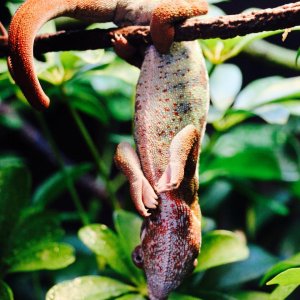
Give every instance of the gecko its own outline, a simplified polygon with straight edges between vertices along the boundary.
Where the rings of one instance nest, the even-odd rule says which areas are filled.
[[[60,16],[68,16],[93,22],[114,22],[117,26],[138,25],[150,25],[151,36],[154,44],[146,49],[137,86],[135,107],[134,132],[136,151],[127,143],[119,143],[115,155],[115,162],[128,178],[131,196],[137,210],[144,218],[141,233],[141,245],[137,246],[131,255],[137,267],[142,267],[146,274],[149,298],[153,300],[166,300],[169,293],[178,287],[187,275],[191,273],[196,264],[201,242],[201,216],[197,193],[198,187],[198,159],[205,128],[209,100],[208,91],[208,78],[203,57],[197,41],[174,43],[174,23],[195,16],[205,14],[209,8],[205,0],[61,0],[27,0],[18,10],[12,20],[9,31],[9,48],[8,65],[12,76],[31,105],[39,110],[49,107],[50,100],[41,87],[34,69],[33,56],[33,44],[36,33],[47,20]],[[118,53],[129,62],[138,65],[131,46],[120,36],[116,36],[113,42]]]

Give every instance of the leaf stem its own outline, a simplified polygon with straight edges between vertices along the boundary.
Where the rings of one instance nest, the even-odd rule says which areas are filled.
[[[116,209],[120,208],[120,207],[119,203],[115,194],[115,190],[112,185],[109,179],[109,173],[101,158],[101,157],[86,127],[77,111],[76,111],[69,102],[70,101],[66,101],[67,105],[68,108],[76,124],[84,140],[92,155],[98,169],[98,171],[105,183],[106,189],[108,193],[110,199],[112,203],[113,208]]]
[[[90,222],[87,214],[84,210],[83,206],[81,202],[73,181],[72,181],[66,168],[64,162],[57,145],[50,131],[44,118],[41,114],[36,112],[36,116],[48,141],[53,151],[55,157],[58,163],[64,174],[65,180],[66,180],[66,184],[70,194],[79,216],[83,225],[88,225]]]

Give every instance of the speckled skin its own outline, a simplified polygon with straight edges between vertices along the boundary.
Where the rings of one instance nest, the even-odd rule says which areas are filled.
[[[197,166],[201,140],[204,133],[209,100],[207,75],[204,60],[197,42],[173,43],[170,54],[160,55],[152,45],[147,51],[137,87],[135,125],[135,139],[143,173],[151,185],[155,186],[162,176],[170,160],[170,145],[175,136],[182,130],[184,131],[189,126],[196,131],[191,140],[184,141],[183,145],[190,149],[184,169],[184,178],[177,189],[159,193],[158,206],[157,210],[151,210],[151,216],[145,219],[141,235],[141,248],[137,249],[139,256],[143,257],[143,267],[147,276],[148,288],[152,299],[165,299],[171,290],[176,288],[191,271],[199,252],[201,232],[200,223],[200,211],[197,194],[198,184]]]
[[[9,30],[9,49],[8,64],[11,74],[16,82],[20,87],[23,93],[32,106],[39,110],[46,108],[50,105],[50,101],[48,97],[44,92],[39,82],[34,68],[33,49],[34,38],[41,26],[49,20],[61,16],[67,16],[83,20],[94,22],[113,22],[119,26],[134,25],[132,24],[141,25],[149,24],[152,12],[161,0],[153,0],[149,1],[139,0],[27,0],[20,7],[12,19]]]
[[[145,270],[148,284],[149,296],[151,300],[164,300],[171,293],[193,269],[199,252],[201,238],[200,215],[197,194],[198,183],[197,168],[201,141],[204,131],[209,100],[208,93],[208,81],[203,58],[197,42],[174,43],[169,54],[159,54],[152,45],[146,52],[137,89],[135,123],[135,137],[137,148],[137,153],[127,144],[118,145],[115,160],[129,179],[131,194],[136,207],[140,214],[145,217],[141,233],[141,244],[133,253],[134,262]],[[34,37],[41,25],[51,18],[63,15],[100,22],[112,21],[119,25],[140,24],[150,24],[152,38],[157,49],[162,53],[168,53],[175,32],[171,22],[206,13],[208,4],[202,0],[66,0],[27,0],[17,12],[12,21],[9,34],[9,57],[8,62],[11,73],[29,102],[38,110],[49,106],[49,99],[42,90],[34,70],[33,59],[33,43]]]

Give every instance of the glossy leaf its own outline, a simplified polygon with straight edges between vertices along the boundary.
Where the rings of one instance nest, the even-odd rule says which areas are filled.
[[[212,102],[215,107],[220,110],[224,111],[230,107],[234,101],[236,96],[240,90],[242,85],[242,74],[240,70],[236,65],[230,64],[223,64],[216,67],[210,78],[210,93]]]
[[[118,234],[119,240],[122,250],[126,255],[126,261],[132,271],[134,280],[137,280],[137,283],[145,284],[144,276],[142,271],[135,266],[132,261],[131,255],[136,246],[140,244],[140,232],[142,224],[142,219],[135,214],[122,210],[118,210],[114,212],[114,222],[116,230]]]
[[[97,224],[93,224],[81,228],[79,232],[79,236],[85,245],[97,255],[104,258],[111,268],[115,271],[128,278],[130,278],[132,275],[130,271],[124,261],[124,254],[120,246],[118,238],[114,232],[104,225]]]
[[[234,38],[228,39],[223,40],[218,38],[214,39],[202,40],[201,42],[202,48],[206,58],[207,58],[214,64],[220,64],[233,57],[240,53],[245,47],[255,40],[264,38],[281,32],[283,32],[279,30],[277,31],[273,31],[249,34],[245,36],[238,36]]]
[[[72,99],[72,101],[70,101],[70,105],[74,107],[78,110],[99,121],[104,124],[107,124],[109,119],[108,115],[107,110],[104,105],[103,102],[97,93],[93,90],[89,81],[85,77],[82,79],[74,81],[76,82],[71,81],[64,86],[64,92],[68,97]]]
[[[171,293],[169,297],[167,298],[170,300],[201,300],[201,298],[197,297],[195,297],[188,295],[177,293]]]
[[[18,223],[11,237],[10,246],[4,259],[5,263],[9,266],[9,272],[24,271],[30,271],[44,269],[56,269],[64,267],[68,265],[74,261],[73,247],[67,245],[56,243],[56,241],[62,238],[64,232],[60,227],[58,219],[54,214],[44,213],[36,213],[34,214],[29,214],[21,219]]]
[[[268,123],[273,124],[282,124],[280,125],[286,124],[289,118],[290,114],[289,110],[283,105],[277,104],[271,104],[267,105],[261,106],[253,110],[253,112],[259,116]]]
[[[232,294],[233,297],[238,300],[270,300],[269,297],[271,296],[267,293],[260,292],[248,291],[240,291],[242,292],[237,292]]]
[[[286,286],[289,285],[300,285],[300,268],[291,268],[282,272],[277,275],[272,279],[265,284],[270,285],[277,284]]]
[[[256,279],[260,277],[273,265],[279,260],[268,253],[261,248],[256,246],[249,246],[250,256],[246,260],[238,262],[233,263],[225,266],[220,266],[216,268],[212,269],[206,271],[202,283],[206,288],[215,289],[222,289],[230,287],[234,287],[246,282]]]
[[[250,109],[254,107],[259,103],[257,99],[258,96],[264,95],[265,92],[267,87],[274,85],[281,82],[283,78],[279,76],[271,76],[273,77],[268,77],[260,79],[255,80],[248,84],[239,94],[236,99],[234,104],[234,108],[239,109]]]
[[[245,88],[245,92],[242,91],[240,95],[236,98],[235,108],[242,109],[250,109],[281,99],[294,98],[300,96],[299,86],[300,82],[300,77],[296,77],[288,78],[284,79],[279,77],[270,77],[268,78],[260,79],[251,83],[248,87]]]
[[[57,172],[40,185],[34,193],[32,201],[37,204],[43,208],[53,201],[67,189],[68,185],[68,180],[75,181],[92,169],[92,165],[85,163],[86,164],[75,165],[77,166],[66,167],[65,170]]]
[[[201,175],[203,182],[211,180],[216,177],[221,176],[225,176],[243,178],[249,178],[263,180],[279,180],[283,179],[283,175],[281,169],[277,160],[273,152],[268,151],[270,150],[256,149],[249,149],[230,157],[220,157],[216,158],[211,162],[207,165],[202,165],[202,173]],[[253,157],[255,157],[256,163],[255,168],[253,168]]]
[[[220,137],[216,142],[212,150],[214,154],[224,157],[230,157],[235,155],[248,149],[263,149],[265,150],[276,149],[282,146],[286,143],[287,139],[287,133],[286,129],[281,127],[282,126],[270,125],[248,124],[239,126],[220,136]]]
[[[139,294],[129,294],[116,298],[119,300],[146,300],[146,298]]]
[[[299,286],[297,285],[279,285],[271,294],[269,298],[269,300],[283,300],[287,299],[287,297]]]
[[[75,261],[74,251],[73,247],[67,244],[59,243],[51,243],[47,244],[42,243],[36,244],[26,249],[19,251],[20,252],[14,251],[15,258],[11,257],[9,261],[10,265],[9,273],[18,272],[41,270],[47,269],[48,270],[54,270],[66,267]]]
[[[273,266],[272,267],[265,275],[262,280],[262,283],[264,283],[270,279],[272,277],[288,269],[293,268],[300,267],[300,253],[298,253],[287,259],[280,262]]]
[[[4,281],[0,280],[0,299],[3,300],[14,300],[13,293],[11,289]]]
[[[93,78],[91,82],[92,86],[96,92],[100,95],[105,98],[107,107],[111,114],[113,118],[119,121],[127,121],[131,120],[133,113],[132,97],[134,89],[133,85],[128,84],[127,82],[118,78],[110,76],[101,76],[96,78]]]
[[[131,256],[131,253],[134,249],[140,242],[140,232],[142,224],[142,219],[138,216],[135,214],[122,210],[118,210],[114,212],[114,222],[123,250],[127,252],[128,256]]]
[[[86,276],[82,277],[79,277],[73,280],[63,282],[55,286],[49,290],[46,296],[46,300],[70,300],[68,299],[77,300],[99,300],[114,299],[122,295],[135,291],[134,287],[127,285],[116,280],[105,277],[95,276]]]
[[[217,230],[204,235],[200,254],[198,257],[198,264],[195,270],[196,272],[203,271],[207,269],[221,265],[230,263],[246,259],[249,255],[249,251],[244,241],[238,235],[233,233],[229,231],[221,230]]]

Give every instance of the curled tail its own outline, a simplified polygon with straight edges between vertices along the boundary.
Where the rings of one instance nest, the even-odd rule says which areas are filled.
[[[34,39],[41,26],[49,20],[62,15],[81,19],[96,20],[100,22],[112,21],[116,5],[117,0],[112,0],[108,1],[102,0],[27,0],[17,11],[12,20],[9,31],[9,49],[8,64],[11,74],[16,82],[20,87],[24,95],[32,106],[39,110],[46,108],[50,105],[50,100],[44,92],[35,73],[33,53],[33,47]]]

